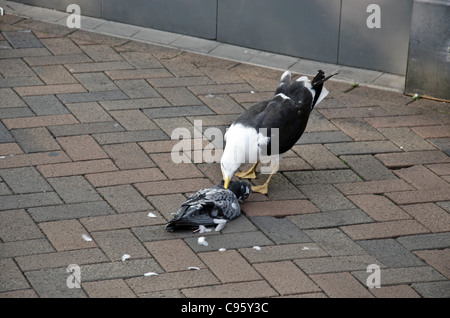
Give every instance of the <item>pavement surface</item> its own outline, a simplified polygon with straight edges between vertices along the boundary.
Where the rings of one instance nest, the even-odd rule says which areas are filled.
[[[164,225],[187,196],[201,188],[220,183],[220,164],[198,160],[212,144],[200,133],[216,126],[222,131],[249,106],[273,94],[283,70],[249,64],[239,61],[107,35],[14,15],[4,15],[0,22],[0,297],[365,297],[450,297],[450,107],[447,103],[421,99],[415,101],[399,92],[332,80],[326,86],[331,94],[314,110],[302,139],[284,157],[267,195],[253,193],[242,205],[243,214],[220,232],[204,233],[208,246],[197,244],[200,234],[187,231],[167,233]],[[192,143],[191,162],[175,164],[170,151],[181,141],[170,139],[175,128],[185,128],[184,133],[199,139]],[[262,174],[253,183],[260,184],[268,177]],[[298,66],[295,76],[309,73]],[[379,282],[381,288],[369,288]]]

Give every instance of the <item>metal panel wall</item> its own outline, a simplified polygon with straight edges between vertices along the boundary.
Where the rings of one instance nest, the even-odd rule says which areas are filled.
[[[446,1],[433,1],[429,0],[425,1],[415,0],[412,17],[411,34],[405,92],[412,94],[426,95],[441,99],[450,100],[450,2]]]
[[[103,0],[103,18],[109,20],[132,24],[172,32],[210,39],[216,39],[216,27],[217,5],[216,0],[118,0]]]
[[[218,41],[279,53],[332,63],[337,63],[337,57],[339,26],[340,1],[320,0],[232,0],[218,0],[218,8],[217,37]]]
[[[99,18],[101,17],[102,9],[102,0],[14,0],[15,2],[19,2],[25,4],[42,7],[53,9],[65,12],[68,5],[73,4],[78,4],[82,11],[82,15]]]
[[[412,5],[412,0],[342,0],[341,26],[339,46],[339,54],[338,63],[340,64],[405,75],[406,69]],[[375,9],[367,11],[368,5],[375,4],[380,8],[379,15],[381,28],[369,28],[367,22],[369,17],[369,27],[372,21],[371,14],[375,13]]]

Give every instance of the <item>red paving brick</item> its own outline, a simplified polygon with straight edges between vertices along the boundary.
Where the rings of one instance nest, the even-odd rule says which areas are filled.
[[[170,140],[173,129],[185,126],[192,134],[194,121],[202,120],[203,127],[227,128],[238,115],[253,104],[272,96],[283,71],[186,52],[177,49],[79,30],[70,30],[61,25],[6,15],[2,27],[33,35],[46,47],[3,50],[1,58],[0,93],[0,269],[0,297],[47,297],[54,294],[63,297],[196,297],[215,298],[324,297],[407,298],[448,296],[449,270],[449,250],[445,244],[450,232],[450,158],[443,144],[450,135],[449,104],[423,99],[413,102],[402,94],[361,85],[349,91],[347,83],[328,81],[326,85],[331,94],[312,113],[305,135],[281,160],[279,172],[273,177],[268,195],[253,193],[241,206],[243,213],[220,232],[194,233],[190,230],[171,233],[165,230],[166,222],[191,193],[221,183],[220,163],[194,162],[175,164],[170,153],[179,140]],[[382,265],[382,287],[370,289],[365,285],[367,261]],[[81,290],[65,288],[68,264],[78,264],[81,269]],[[45,107],[45,114],[38,112],[30,102],[41,100],[43,95],[53,95],[58,107]],[[378,249],[388,244],[398,249],[398,255]],[[198,237],[204,235],[209,246],[198,245]],[[267,179],[263,177],[251,182],[258,185]],[[210,142],[203,138],[202,152]],[[200,154],[192,147],[191,157]],[[122,260],[123,254],[130,254],[130,259]],[[8,40],[0,35],[6,46]]]

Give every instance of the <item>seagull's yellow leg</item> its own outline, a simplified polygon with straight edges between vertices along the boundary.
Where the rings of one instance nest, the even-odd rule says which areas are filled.
[[[255,172],[257,167],[259,163],[259,161],[258,161],[246,172],[241,172],[235,173],[236,176],[240,178],[253,179],[257,178],[256,177],[256,173]]]
[[[279,165],[278,163],[277,163],[272,170],[272,172],[269,176],[265,183],[262,185],[256,186],[252,186],[252,190],[253,192],[257,192],[263,194],[267,194],[268,192],[268,186],[273,175],[278,171]]]

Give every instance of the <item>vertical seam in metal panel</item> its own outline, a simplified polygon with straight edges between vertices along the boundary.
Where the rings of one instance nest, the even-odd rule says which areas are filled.
[[[217,42],[218,34],[218,21],[219,11],[218,13],[219,9],[218,4],[219,0],[216,0],[216,26],[215,35],[215,39]]]
[[[340,8],[339,19],[338,36],[337,51],[337,55],[336,64],[341,64],[339,63],[340,49],[340,42],[341,30],[342,12],[342,6],[343,0],[340,0]]]

